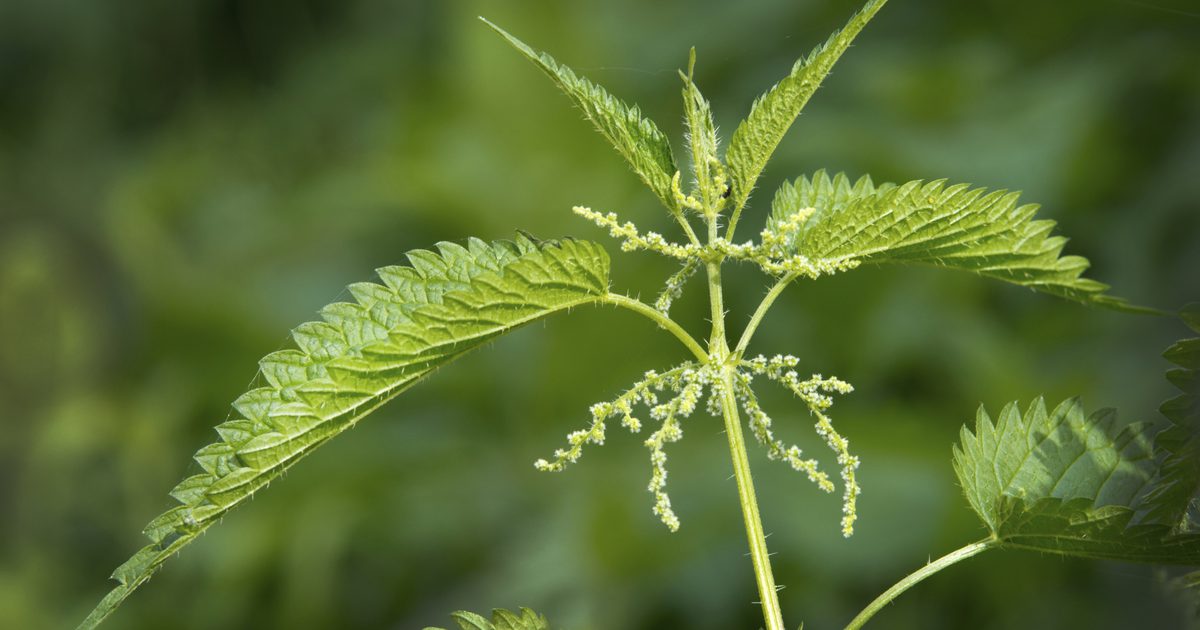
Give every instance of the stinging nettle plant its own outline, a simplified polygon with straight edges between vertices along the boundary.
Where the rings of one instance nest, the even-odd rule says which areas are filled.
[[[800,375],[796,356],[748,354],[756,331],[773,303],[789,285],[876,264],[917,264],[971,272],[1086,304],[1151,313],[1108,295],[1106,285],[1081,277],[1089,262],[1060,254],[1066,239],[1051,234],[1054,222],[1034,219],[1037,206],[1018,203],[1018,194],[938,181],[875,185],[871,179],[817,173],[781,185],[756,239],[736,240],[736,229],[764,167],[788,129],[840,56],[887,0],[873,0],[755,102],[722,151],[709,104],[694,82],[695,50],[682,77],[688,169],[678,167],[669,142],[657,125],[592,82],[488,23],[559,86],[656,196],[681,230],[674,240],[605,212],[575,206],[574,212],[619,239],[621,251],[649,251],[674,260],[679,266],[652,305],[611,289],[608,251],[594,242],[572,239],[544,241],[519,233],[513,241],[438,243],[436,251],[409,251],[407,265],[378,269],[380,282],[349,285],[354,300],[322,308],[321,321],[302,324],[292,332],[296,348],[272,353],[260,361],[261,384],[233,401],[234,417],[216,426],[219,439],[195,453],[201,472],[182,481],[169,493],[179,502],[144,529],[151,542],[113,573],[118,585],[79,626],[94,628],[169,558],[299,460],[446,363],[524,324],[582,305],[609,305],[637,312],[677,339],[692,357],[679,365],[647,372],[617,398],[592,405],[589,424],[567,435],[566,444],[534,467],[557,472],[578,460],[586,446],[604,444],[609,421],[646,436],[654,514],[673,532],[681,526],[667,492],[667,445],[681,439],[685,421],[701,409],[724,423],[766,629],[785,628],[750,472],[742,420],[770,459],[788,464],[826,492],[842,492],[841,533],[851,537],[857,517],[859,460],[829,415],[834,395],[852,392],[851,385],[836,377]],[[1179,565],[1200,565],[1200,535],[1192,525],[1199,484],[1200,338],[1173,345],[1166,355],[1180,366],[1167,375],[1184,393],[1162,407],[1168,426],[1119,423],[1110,411],[1087,416],[1075,399],[1050,409],[1038,398],[1023,411],[1012,402],[993,420],[981,406],[974,429],[964,428],[952,462],[968,501],[985,526],[987,536],[917,570],[876,599],[846,627],[858,628],[900,593],[937,571],[991,548],[1020,548],[1067,555]],[[834,455],[839,470],[823,470],[815,459],[776,436],[772,419],[758,402],[756,382],[770,381],[795,395],[810,412],[815,430]],[[728,262],[752,264],[775,281],[738,336],[728,334],[721,271]],[[708,292],[711,328],[703,342],[670,317],[671,305],[701,273]],[[453,614],[462,629],[547,628],[547,620],[524,608],[519,614],[497,609],[491,620],[465,611]],[[1191,328],[1200,333],[1200,309],[1182,313]]]

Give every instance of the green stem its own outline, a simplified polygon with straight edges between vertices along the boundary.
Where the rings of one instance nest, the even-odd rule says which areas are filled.
[[[706,272],[710,297],[712,330],[709,342],[709,354],[718,357],[722,361],[728,349],[724,324],[725,314],[724,310],[722,281],[720,268],[722,261],[718,260],[711,260],[706,263]],[[708,237],[710,246],[718,239],[718,229],[715,216],[710,216],[708,220]]]
[[[797,273],[789,273],[783,277],[771,288],[757,308],[737,344],[732,355],[734,359],[740,359],[751,341],[756,330],[766,313],[785,288],[797,277]]]
[[[844,630],[858,630],[873,616],[897,597],[908,589],[932,575],[956,563],[988,550],[997,543],[991,539],[987,539],[960,548],[926,565],[898,582],[878,597],[865,608],[846,626]]]
[[[742,211],[744,207],[744,203],[734,209],[731,214],[725,237],[728,241],[733,242],[734,233]]]
[[[707,362],[708,355],[700,344],[676,322],[650,306],[640,301],[621,294],[610,293],[604,298],[605,302],[636,312],[652,320],[677,338],[701,361]]]
[[[762,608],[767,630],[784,630],[783,620],[758,507],[738,412],[738,405],[733,388],[733,368],[727,367],[722,371],[721,404],[745,526],[748,541]]]
[[[729,362],[729,351],[725,331],[723,296],[720,269],[721,259],[706,262],[711,309],[712,327],[707,364],[722,364],[720,390],[722,411],[743,518],[766,630],[785,630],[756,497],[738,411],[738,404],[734,391],[733,381],[734,369]],[[714,212],[708,214],[708,238],[711,245],[719,238],[716,216]]]
[[[672,213],[692,244],[699,246],[700,242],[691,225],[683,211],[677,209]]]

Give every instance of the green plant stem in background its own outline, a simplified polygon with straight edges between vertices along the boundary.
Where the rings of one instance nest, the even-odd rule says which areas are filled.
[[[721,393],[721,405],[739,497],[764,618],[767,630],[784,630],[783,620],[758,507],[735,397],[733,390],[733,369],[727,368],[722,372]]]
[[[963,547],[945,555],[910,574],[895,584],[869,604],[846,626],[844,630],[856,630],[860,628],[879,611],[908,589],[934,574],[952,565],[981,553],[996,545],[996,541],[992,539],[987,539]]]

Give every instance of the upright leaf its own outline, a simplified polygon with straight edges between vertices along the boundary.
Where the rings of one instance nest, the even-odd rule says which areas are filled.
[[[745,204],[761,172],[790,126],[840,57],[863,28],[885,4],[886,0],[869,0],[863,8],[853,16],[842,30],[833,34],[824,44],[796,62],[790,73],[754,102],[748,116],[737,128],[731,137],[726,156],[731,182],[731,195],[735,216]]]
[[[221,439],[197,451],[195,458],[203,472],[185,479],[170,493],[180,504],[150,522],[144,532],[152,541],[112,574],[119,583],[79,627],[92,628],[109,615],[133,590],[150,578],[163,562],[293,464],[437,368],[503,333],[552,313],[599,300],[608,293],[609,258],[600,246],[585,241],[537,242],[522,236],[514,242],[485,243],[473,238],[466,247],[448,243],[439,244],[437,253],[419,250],[407,254],[411,266],[385,267],[378,272],[384,284],[360,283],[348,287],[356,302],[331,304],[320,311],[324,321],[305,323],[292,332],[297,348],[272,353],[260,361],[262,385],[234,400],[235,417],[215,427]]]
[[[481,19],[503,37],[517,50],[546,73],[579,108],[595,127],[626,160],[634,171],[670,211],[677,210],[671,183],[674,174],[677,170],[669,141],[654,123],[643,116],[637,106],[628,106],[608,93],[604,88],[575,73],[568,67],[559,63],[547,53],[536,51],[515,37],[485,19]]]
[[[1081,276],[1090,264],[1084,257],[1060,255],[1067,239],[1051,235],[1055,222],[1035,219],[1037,204],[1018,204],[1019,193],[971,188],[966,184],[947,185],[944,180],[875,186],[866,176],[853,183],[843,173],[831,178],[820,170],[810,179],[800,178],[779,188],[768,227],[776,228],[799,212],[812,212],[788,244],[790,252],[832,265],[852,259],[864,264],[879,263],[921,264],[972,272],[1077,301],[1130,310],[1140,310],[1106,294],[1107,285]]]
[[[1155,437],[1156,453],[1162,462],[1155,484],[1146,498],[1144,507],[1148,510],[1147,518],[1169,523],[1181,529],[1192,524],[1195,498],[1200,491],[1200,337],[1181,340],[1166,350],[1164,357],[1180,367],[1167,371],[1168,380],[1181,390],[1181,394],[1165,402],[1160,408],[1161,413],[1172,423]],[[1194,331],[1200,334],[1200,304],[1190,304],[1182,313],[1184,321]]]
[[[724,191],[719,189],[714,177],[720,174],[721,164],[717,155],[718,141],[710,105],[694,83],[695,48],[691,48],[687,75],[680,73],[685,85],[682,91],[687,132],[687,140],[692,157],[693,171],[697,186],[707,207],[715,208],[717,201]]]
[[[1049,414],[1039,398],[1022,415],[1014,402],[1006,406],[995,423],[981,407],[974,434],[965,427],[953,452],[954,469],[971,505],[999,545],[1075,556],[1170,564],[1200,564],[1200,533],[1176,533],[1169,524],[1135,518],[1140,503],[1156,469],[1147,424],[1120,425],[1112,411],[1100,411],[1086,418],[1077,400],[1067,400]]]

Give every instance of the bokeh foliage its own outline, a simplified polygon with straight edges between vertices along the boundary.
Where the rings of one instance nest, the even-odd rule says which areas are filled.
[[[756,96],[857,8],[852,2],[493,4],[409,1],[96,3],[17,0],[0,4],[0,547],[0,627],[63,627],[77,622],[108,585],[103,576],[141,544],[137,529],[171,502],[166,493],[254,374],[256,358],[284,346],[287,331],[378,266],[399,262],[402,252],[444,239],[509,237],[519,227],[543,236],[600,236],[568,211],[576,203],[617,210],[650,229],[671,229],[655,200],[545,80],[473,17],[481,13],[644,108],[681,147],[677,75],[690,45],[698,46],[697,79],[727,133]],[[311,458],[183,554],[113,618],[114,628],[413,627],[444,622],[450,610],[529,606],[569,628],[756,627],[758,611],[720,422],[695,417],[672,453],[674,502],[686,527],[669,536],[647,509],[645,457],[637,440],[618,435],[563,475],[536,474],[531,465],[584,420],[588,403],[610,397],[647,368],[664,368],[681,358],[671,340],[628,314],[591,309],[527,329],[446,370]],[[823,167],[891,182],[935,177],[1024,190],[1095,265],[1091,274],[1135,302],[1173,308],[1199,295],[1200,19],[1184,1],[893,2],[852,47],[781,146],[741,222],[756,231],[777,183]],[[836,501],[757,453],[756,477],[788,622],[835,628],[890,583],[925,561],[982,534],[953,480],[949,446],[979,403],[1081,394],[1087,407],[1116,406],[1124,417],[1157,420],[1157,404],[1172,394],[1158,353],[1183,332],[1178,323],[1087,309],[993,282],[930,270],[880,269],[794,286],[764,325],[753,352],[792,352],[805,368],[850,379],[858,390],[839,404],[841,426],[863,456],[860,532],[843,542],[836,528]],[[1127,627],[1179,625],[1179,615],[1149,568],[998,552],[973,560],[907,594],[876,621],[889,628]],[[615,284],[650,297],[670,267],[648,255],[615,259]],[[804,410],[783,394],[763,400],[786,438],[809,440]],[[729,307],[746,312],[766,286],[747,268],[730,276]],[[697,327],[705,317],[698,286],[673,309]]]

